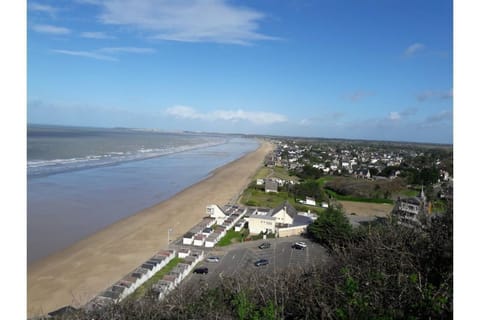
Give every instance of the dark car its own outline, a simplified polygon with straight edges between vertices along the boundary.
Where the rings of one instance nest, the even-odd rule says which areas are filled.
[[[195,269],[194,269],[193,273],[202,274],[208,274],[208,268],[206,267],[200,267]]]
[[[262,243],[262,244],[258,246],[258,248],[263,249],[270,248],[271,244],[269,243]]]
[[[258,260],[253,264],[257,267],[267,265],[269,264],[269,261],[266,259],[262,259]]]
[[[292,247],[294,249],[300,250],[304,250],[306,248],[303,246],[301,246],[297,244],[293,244]]]

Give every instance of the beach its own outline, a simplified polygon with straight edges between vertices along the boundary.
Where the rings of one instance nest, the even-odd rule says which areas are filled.
[[[119,221],[63,250],[29,265],[27,275],[27,313],[29,317],[46,313],[66,305],[79,307],[131,271],[158,251],[167,247],[168,229],[172,227],[171,239],[181,236],[206,215],[205,208],[208,204],[224,205],[240,193],[263,162],[265,155],[274,147],[270,144],[264,141],[257,150],[216,170],[206,179],[184,190],[167,200]]]

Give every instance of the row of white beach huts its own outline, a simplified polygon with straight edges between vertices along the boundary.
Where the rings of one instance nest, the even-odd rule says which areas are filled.
[[[243,219],[248,209],[235,206],[226,205],[223,209],[214,204],[206,207],[207,217],[203,218],[201,222],[196,225],[186,233],[183,236],[182,241],[183,245],[190,245],[199,247],[204,246],[207,248],[212,248],[226,235],[227,231],[235,227],[235,231],[239,231],[245,224],[247,220]]]
[[[153,291],[157,294],[159,299],[162,299],[169,291],[173,289],[192,271],[196,264],[204,258],[204,252],[186,247],[179,250],[162,250],[110,287],[94,298],[84,306],[88,309],[105,306],[110,303],[116,303],[121,301],[131,294],[170,262],[176,256],[182,258],[182,262],[178,263],[173,269],[160,280],[152,286]],[[183,236],[182,243],[188,245],[211,248],[226,234],[226,232],[236,226],[237,231],[243,227],[246,221],[242,218],[248,210],[234,206],[225,206],[223,209],[216,205],[209,205],[206,210],[208,216],[206,217]]]
[[[86,304],[85,308],[89,309],[101,307],[111,303],[116,303],[126,298],[168,264],[173,258],[177,256],[183,259],[182,262],[178,263],[170,272],[162,277],[163,278],[153,285],[153,291],[157,294],[159,299],[162,299],[169,291],[173,289],[192,271],[196,264],[204,258],[204,252],[200,250],[190,250],[177,253],[177,250],[161,250],[151,258],[138,267],[112,286],[105,290]]]

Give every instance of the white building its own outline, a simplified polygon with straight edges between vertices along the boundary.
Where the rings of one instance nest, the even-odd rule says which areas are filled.
[[[206,212],[208,216],[215,219],[216,223],[216,224],[221,225],[228,216],[227,215],[219,206],[215,204],[211,204],[206,207]]]
[[[269,179],[265,181],[265,192],[267,193],[272,192],[277,193],[278,191],[278,182],[272,179]]]
[[[291,225],[297,213],[296,209],[287,201],[275,208],[268,211],[262,211],[258,210],[248,218],[249,228],[249,232],[252,234],[258,234],[264,232],[269,232],[274,233],[280,227]]]
[[[307,196],[305,202],[306,205],[316,206],[316,202],[314,198],[310,197]]]

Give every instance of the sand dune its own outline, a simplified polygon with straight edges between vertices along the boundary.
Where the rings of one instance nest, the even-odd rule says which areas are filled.
[[[241,158],[214,171],[210,177],[184,190],[172,198],[120,221],[85,239],[57,253],[28,266],[27,283],[27,316],[41,315],[66,305],[80,306],[111,285],[150,257],[159,250],[167,247],[167,229],[173,227],[172,238],[177,238],[187,231],[204,216],[206,205],[213,203],[223,205],[242,191],[261,164],[265,156],[273,148],[271,144],[264,142],[257,150]]]

